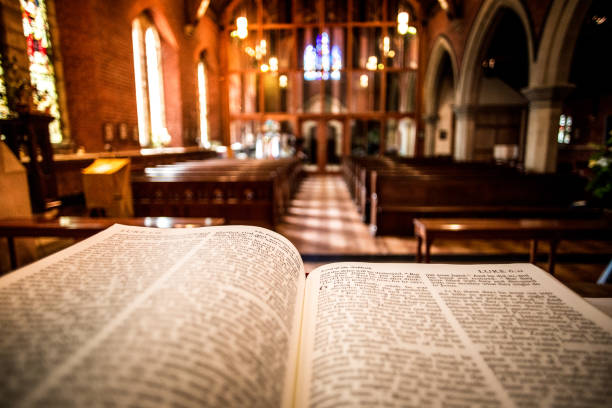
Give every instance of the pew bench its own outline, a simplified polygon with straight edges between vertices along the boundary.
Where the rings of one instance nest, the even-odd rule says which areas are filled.
[[[233,159],[180,162],[172,165],[165,165],[148,168],[139,174],[132,174],[132,187],[135,216],[177,216],[181,217],[222,216],[231,224],[240,224],[255,225],[273,229],[288,208],[290,200],[297,188],[302,176],[301,162],[295,158],[273,160],[241,160]]]
[[[98,218],[67,216],[62,216],[55,218],[47,218],[40,216],[24,217],[0,218],[0,237],[7,237],[10,261],[12,270],[18,267],[14,241],[14,237],[56,237],[82,239],[93,235],[115,224],[121,224],[135,226],[166,228],[179,228],[213,226],[223,225],[226,221],[222,218],[213,218],[209,217],[199,218],[157,217],[125,218]]]
[[[370,231],[377,235],[413,235],[413,219],[420,217],[447,217],[544,218],[592,218],[599,215],[600,210],[571,207],[572,202],[584,195],[584,180],[554,175],[519,174],[503,177],[495,175],[463,174],[457,176],[447,175],[411,175],[373,171],[372,176]]]
[[[278,179],[273,175],[247,175],[243,176],[178,174],[173,176],[149,176],[133,175],[131,181],[133,198],[134,214],[139,217],[150,216],[194,217],[208,216],[225,218],[228,224],[242,224],[273,228],[279,218],[283,199],[279,196]]]
[[[424,244],[424,261],[429,264],[431,245],[436,239],[455,240],[482,239],[530,240],[530,262],[534,264],[537,251],[538,241],[548,241],[550,245],[548,257],[548,272],[554,275],[556,249],[560,240],[612,240],[612,221],[608,219],[582,220],[542,219],[432,219],[416,218],[414,222],[414,229],[417,240],[416,262],[421,262],[423,258],[422,248]]]

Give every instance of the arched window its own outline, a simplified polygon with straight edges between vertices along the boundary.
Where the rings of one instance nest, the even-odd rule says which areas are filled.
[[[207,76],[206,65],[203,57],[198,63],[197,68],[198,97],[199,103],[200,129],[200,145],[206,147],[210,147],[207,113]]]
[[[8,104],[6,98],[6,89],[4,81],[4,77],[3,62],[2,54],[0,54],[0,119],[7,117],[9,113]]]
[[[141,146],[160,146],[169,142],[170,138],[166,126],[163,79],[161,64],[161,44],[157,31],[149,18],[144,15],[134,20],[132,27],[132,34],[134,57],[139,136]]]
[[[20,0],[23,31],[27,41],[27,50],[30,66],[30,79],[34,92],[34,105],[41,111],[47,111],[56,119],[49,124],[50,139],[52,143],[62,143],[62,136],[60,122],[60,113],[57,90],[55,80],[55,73],[51,56],[52,52],[48,26],[46,2],[42,0]]]

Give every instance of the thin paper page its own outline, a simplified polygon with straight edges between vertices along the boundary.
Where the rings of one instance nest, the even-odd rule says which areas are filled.
[[[342,263],[323,266],[310,274],[307,282],[300,367],[297,406],[413,406],[466,405],[507,406],[536,404],[540,406],[610,406],[609,385],[612,381],[612,319],[592,307],[545,272],[529,264],[488,266]]]
[[[285,385],[294,372],[288,357],[297,346],[297,335],[304,281],[301,261],[295,248],[278,234],[257,227],[219,227],[168,230],[115,226],[102,233],[0,280],[0,345],[3,376],[0,387],[0,405],[86,406],[93,405],[185,406],[280,405]]]

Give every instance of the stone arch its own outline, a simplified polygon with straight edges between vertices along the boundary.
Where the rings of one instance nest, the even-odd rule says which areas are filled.
[[[424,107],[425,117],[430,116],[435,114],[435,106],[436,94],[439,86],[438,82],[441,65],[446,54],[451,62],[453,81],[456,85],[459,74],[456,55],[449,40],[445,36],[441,35],[435,39],[429,58],[425,75],[424,86]]]
[[[474,160],[474,154],[476,123],[476,116],[480,87],[480,81],[482,77],[481,68],[481,61],[492,39],[491,34],[499,23],[504,12],[510,12],[517,18],[520,23],[525,35],[527,51],[527,74],[530,79],[535,57],[534,37],[528,13],[520,0],[485,0],[482,5],[473,23],[465,45],[465,50],[462,60],[460,74],[457,82],[455,96],[455,109],[454,156],[456,160]]]
[[[477,84],[479,77],[480,61],[483,52],[487,44],[487,40],[496,22],[498,14],[504,9],[508,9],[515,13],[521,22],[527,39],[528,55],[528,61],[529,65],[528,70],[530,79],[535,57],[533,35],[531,25],[527,12],[522,4],[520,0],[485,0],[477,16],[472,25],[472,28],[466,42],[465,50],[462,61],[460,75],[457,83],[456,104],[459,106],[466,106],[474,103],[477,97]]]
[[[449,40],[441,34],[434,42],[426,70],[424,85],[424,95],[423,99],[424,103],[425,137],[425,156],[436,155],[436,139],[438,131],[439,121],[439,99],[441,89],[443,85],[442,70],[447,58],[450,62],[452,81],[453,95],[456,88],[458,73],[458,68],[456,60],[456,55]]]
[[[591,4],[591,0],[555,0],[551,7],[543,29],[540,43],[538,49],[538,56],[530,76],[530,87],[547,86],[554,86],[567,83],[570,75],[571,64],[576,42],[581,29],[584,18]]]
[[[555,0],[551,7],[543,29],[537,59],[532,68],[529,83],[529,88],[523,91],[530,103],[525,156],[525,168],[529,171],[544,173],[556,171],[558,150],[557,141],[558,124],[562,102],[574,86],[568,83],[575,46],[586,14],[591,5],[591,0]]]

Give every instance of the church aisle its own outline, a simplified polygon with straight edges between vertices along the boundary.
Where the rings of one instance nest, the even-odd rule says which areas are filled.
[[[297,247],[301,254],[311,255],[332,254],[344,255],[349,254],[372,254],[387,253],[369,234],[368,227],[362,222],[345,184],[341,177],[336,175],[311,175],[304,180],[299,190],[281,224],[277,227],[277,231],[284,235]]]
[[[336,261],[413,262],[416,251],[416,238],[395,236],[372,237],[367,226],[362,222],[356,206],[352,201],[346,185],[340,175],[317,175],[309,175],[303,182],[287,213],[276,229],[293,243],[304,257],[307,272],[319,265]],[[432,246],[433,263],[493,263],[528,262],[529,242],[505,240],[471,240],[463,242],[438,240]],[[563,281],[576,281],[595,282],[609,261],[602,261],[608,254],[612,259],[612,243],[597,241],[562,241],[558,248],[558,255],[569,257],[568,263],[558,263],[556,267],[557,277]],[[547,243],[543,242],[539,246],[540,262],[538,266],[546,268]]]

